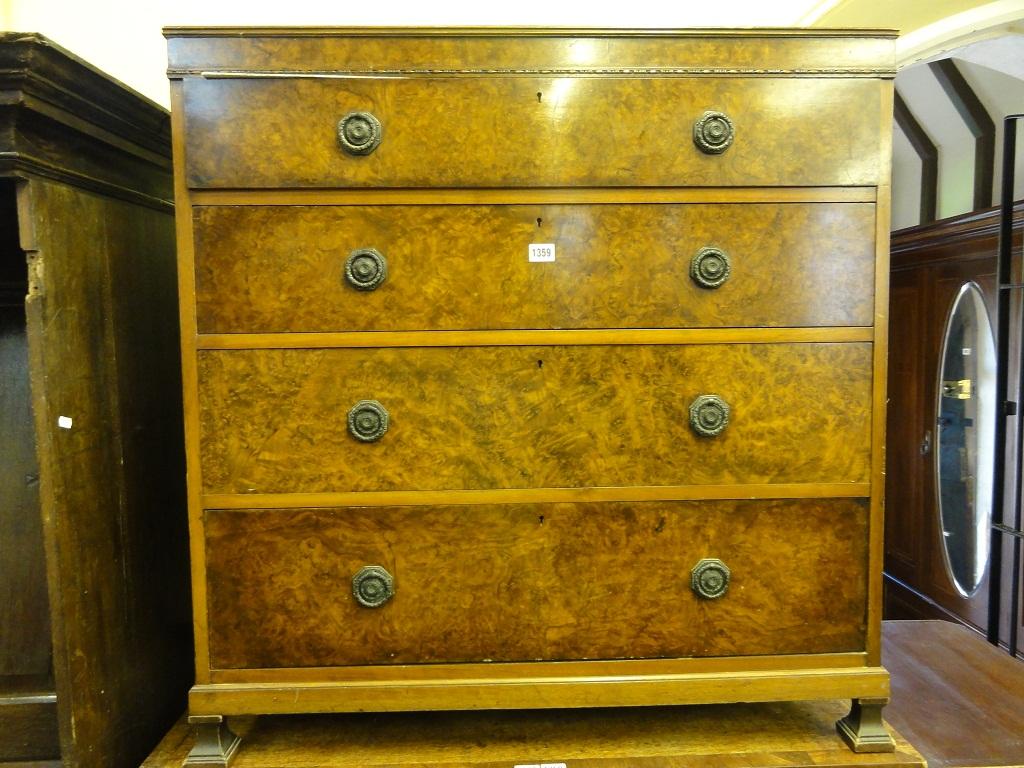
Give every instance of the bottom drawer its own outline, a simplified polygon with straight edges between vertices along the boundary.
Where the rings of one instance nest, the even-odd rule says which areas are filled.
[[[207,511],[205,515],[210,654],[213,669],[459,662],[643,658],[844,652],[864,650],[867,588],[867,501],[831,498],[825,500],[603,503]],[[371,564],[385,569],[394,592],[380,607],[363,607],[354,594],[353,577]],[[386,597],[386,579],[376,570],[363,571],[362,598],[369,602]],[[714,558],[728,568],[727,590],[718,598],[697,595],[691,571],[704,560],[702,589],[713,593],[725,574]]]

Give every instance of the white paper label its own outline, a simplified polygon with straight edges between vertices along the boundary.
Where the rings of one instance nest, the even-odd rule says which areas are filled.
[[[555,245],[551,243],[531,243],[528,247],[528,258],[529,262],[555,262]]]
[[[65,429],[71,429],[73,421],[71,417],[63,416],[59,416],[58,421],[58,427]]]
[[[542,764],[518,764],[513,767],[515,768],[566,768],[566,763],[544,763]]]

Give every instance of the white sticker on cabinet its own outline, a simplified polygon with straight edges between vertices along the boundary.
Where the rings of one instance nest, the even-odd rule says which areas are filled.
[[[528,258],[529,262],[555,262],[555,245],[551,243],[531,243],[528,247]]]

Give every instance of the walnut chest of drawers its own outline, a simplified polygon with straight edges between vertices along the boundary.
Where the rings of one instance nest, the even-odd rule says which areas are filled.
[[[258,713],[646,705],[826,698],[855,700],[838,730],[860,751],[891,748],[879,716],[889,685],[879,657],[885,325],[893,41],[888,33],[765,31],[724,32],[498,29],[168,29],[171,65],[197,673],[189,708],[202,736],[192,759],[227,760],[235,748],[223,716]]]

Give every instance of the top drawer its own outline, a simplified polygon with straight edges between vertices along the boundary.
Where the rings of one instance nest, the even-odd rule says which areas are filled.
[[[380,187],[718,186],[870,186],[878,182],[882,87],[875,79],[727,77],[417,77],[406,78],[286,77],[186,78],[184,85],[187,182],[193,188]],[[353,113],[369,113],[379,124],[379,144],[367,154],[350,154],[339,140],[339,120]],[[732,127],[732,143],[718,153],[703,152],[695,140],[695,123],[710,111],[726,115]],[[348,137],[365,150],[367,122],[349,122]],[[712,120],[704,134],[721,149],[723,122]]]

